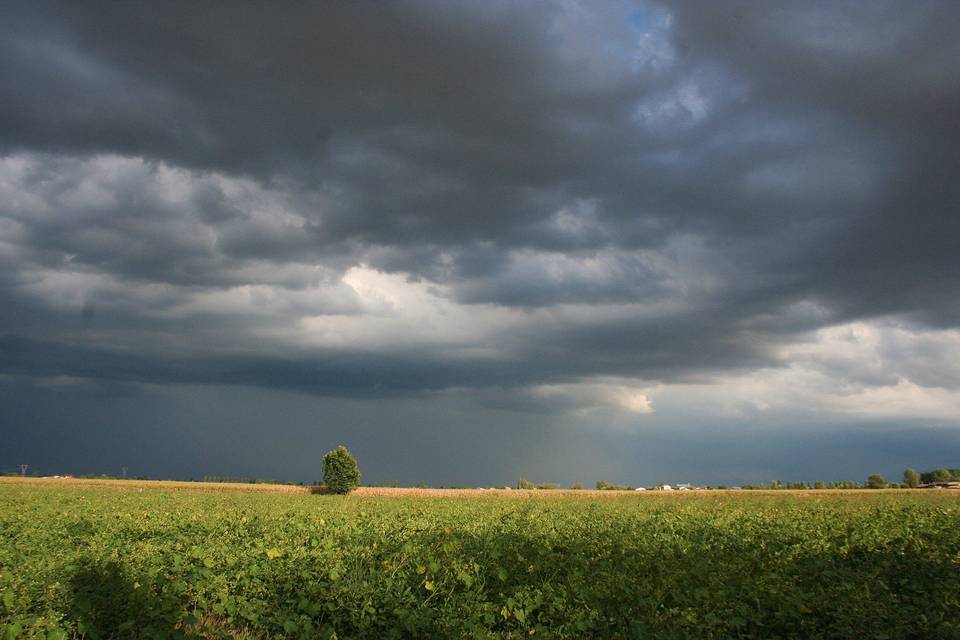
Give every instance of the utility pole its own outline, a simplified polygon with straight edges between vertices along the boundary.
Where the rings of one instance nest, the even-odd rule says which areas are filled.
[[[127,468],[128,467],[124,466],[122,468],[122,473],[123,479],[126,479],[127,477]]]
[[[27,464],[20,464],[20,474],[21,476],[25,476],[29,465]]]

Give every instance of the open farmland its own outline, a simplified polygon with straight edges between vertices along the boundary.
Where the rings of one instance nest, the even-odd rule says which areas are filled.
[[[958,638],[960,627],[960,496],[951,492],[721,492],[680,495],[609,495],[600,501],[593,492],[541,493],[551,499],[522,499],[521,492],[469,492],[432,498],[375,489],[382,495],[318,496],[295,490],[189,491],[181,483],[11,482],[0,483],[0,637],[108,637],[373,638],[379,637],[580,638]]]

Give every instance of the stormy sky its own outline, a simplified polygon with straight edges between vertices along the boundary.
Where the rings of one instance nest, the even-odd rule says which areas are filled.
[[[898,476],[904,467],[960,466],[960,22],[957,2],[682,2],[337,1],[325,2],[4,3],[0,11],[0,471],[28,462],[36,473],[120,473],[183,478],[212,474],[317,481],[322,453],[342,442],[355,451],[367,482],[501,486],[524,476],[540,482],[735,483]]]

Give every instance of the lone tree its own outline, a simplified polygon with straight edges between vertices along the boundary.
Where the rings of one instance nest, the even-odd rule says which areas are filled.
[[[887,487],[887,482],[883,476],[879,474],[871,474],[867,479],[866,486],[871,489],[881,489]]]
[[[911,488],[916,488],[921,482],[921,477],[919,473],[915,470],[911,468],[906,468],[903,473],[903,478],[904,484]]]
[[[346,494],[359,485],[361,476],[357,462],[345,446],[341,445],[329,452],[323,458],[324,483],[329,490],[337,494]]]

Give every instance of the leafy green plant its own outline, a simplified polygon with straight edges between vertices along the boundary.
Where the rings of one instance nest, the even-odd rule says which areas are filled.
[[[399,638],[422,637],[519,638],[887,638],[960,638],[960,574],[955,567],[960,554],[960,504],[952,491],[825,491],[806,493],[706,492],[623,494],[576,492],[467,497],[452,499],[346,497],[319,501],[302,492],[197,493],[160,488],[72,488],[0,482],[0,638]]]

